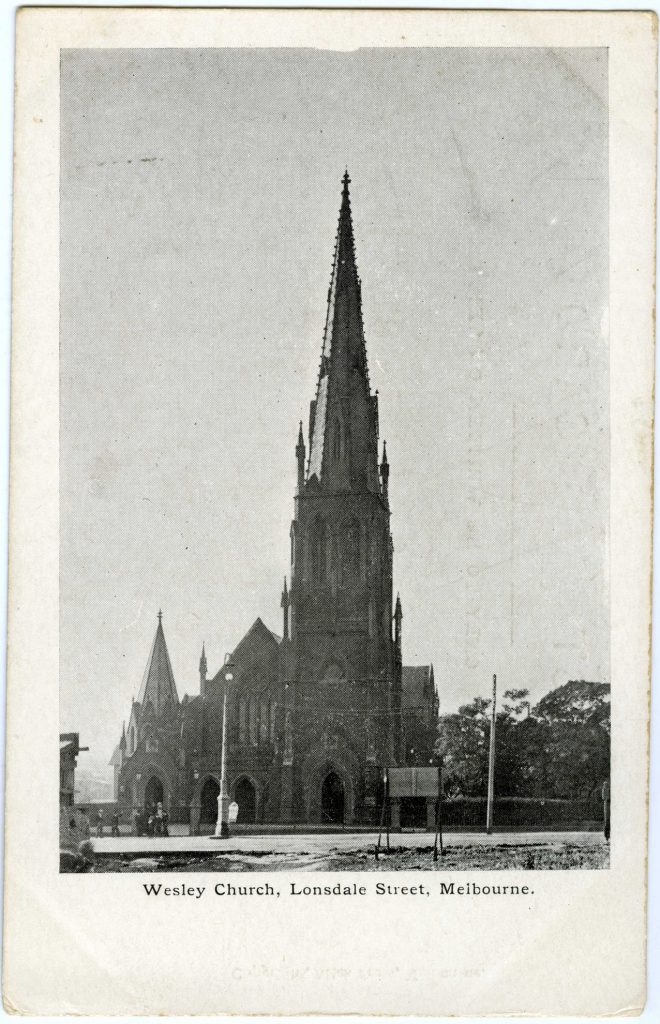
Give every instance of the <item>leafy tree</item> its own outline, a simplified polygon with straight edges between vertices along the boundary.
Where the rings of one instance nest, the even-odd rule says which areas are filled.
[[[571,681],[551,691],[534,706],[533,713],[537,718],[551,725],[571,723],[577,725],[598,724],[609,732],[610,714],[610,689],[609,684],[581,681]]]
[[[509,717],[519,719],[525,711],[529,717],[530,712],[529,689],[510,689],[504,692],[503,710]]]
[[[443,758],[443,776],[445,787],[449,793],[468,795],[480,795],[484,786],[484,780],[487,776],[487,757],[490,729],[487,714],[491,702],[480,698],[475,698],[471,704],[461,706],[455,714],[441,716],[438,729],[439,735],[436,744],[436,752]]]
[[[608,684],[580,680],[569,682],[547,694],[534,707],[530,707],[529,690],[513,689],[505,692],[501,709],[497,715],[495,790],[501,796],[524,796],[585,798],[598,791],[604,779],[610,776],[610,688]],[[441,716],[436,750],[443,758],[445,784],[449,792],[475,796],[485,796],[487,789],[491,701],[478,697],[471,702],[460,707],[457,713]]]

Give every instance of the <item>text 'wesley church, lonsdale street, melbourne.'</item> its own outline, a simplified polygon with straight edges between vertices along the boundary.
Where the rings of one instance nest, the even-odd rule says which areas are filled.
[[[127,812],[162,802],[173,822],[190,823],[191,831],[208,830],[217,820],[221,769],[224,695],[227,690],[226,770],[230,797],[239,804],[239,823],[375,824],[379,813],[384,766],[429,763],[436,733],[438,705],[432,666],[402,666],[402,604],[393,594],[393,557],[388,490],[389,469],[385,444],[378,462],[378,396],[371,393],[362,321],[361,284],[357,271],[349,193],[349,176],[345,173],[316,396],[311,403],[307,449],[301,423],[296,446],[297,486],[290,536],[291,558],[290,583],[285,578],[282,596],[282,637],[274,635],[258,617],[216,676],[208,675],[206,652],[202,646],[199,696],[179,699],[166,644],[161,614],[139,694],[113,757],[118,803]]]

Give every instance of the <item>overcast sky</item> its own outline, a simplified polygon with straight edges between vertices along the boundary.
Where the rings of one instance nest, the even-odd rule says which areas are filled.
[[[352,53],[258,50],[67,50],[62,57],[61,442],[61,728],[78,731],[96,760],[108,760],[143,674],[160,608],[179,693],[196,693],[202,639],[213,673],[258,615],[280,633],[280,593],[288,562],[298,419],[306,422],[317,373],[343,170],[348,165],[371,380],[379,392],[381,435],[388,443],[396,587],[403,601],[405,664],[433,663],[444,711],[489,690],[493,671],[503,687],[529,687],[534,699],[574,677],[609,681],[608,597],[607,60],[606,50],[434,49],[362,50]]]

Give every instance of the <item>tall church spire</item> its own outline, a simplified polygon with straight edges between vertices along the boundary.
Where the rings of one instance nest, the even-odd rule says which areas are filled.
[[[141,685],[138,698],[138,702],[143,706],[150,702],[157,716],[167,707],[178,703],[178,695],[162,626],[162,611],[158,612],[158,625]]]
[[[349,189],[350,178],[347,171],[343,178],[342,196],[330,287],[317,392],[310,411],[310,453],[308,469],[308,481],[314,477],[321,486],[331,491],[366,490],[378,492],[380,488],[377,463],[377,399],[370,391],[362,315],[361,284],[357,269]]]

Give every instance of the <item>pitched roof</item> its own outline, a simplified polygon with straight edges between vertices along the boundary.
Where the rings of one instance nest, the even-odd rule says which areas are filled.
[[[407,708],[417,707],[428,703],[428,697],[434,693],[433,680],[433,670],[431,665],[425,666],[402,666],[402,698],[403,706]]]
[[[167,705],[173,703],[178,705],[178,695],[162,626],[162,613],[159,611],[157,628],[138,696],[138,702],[143,705],[150,701],[157,715]]]
[[[281,638],[276,635],[265,625],[259,616],[249,629],[232,653],[231,658],[232,662],[238,662],[244,655],[253,650],[270,649],[279,645]]]

